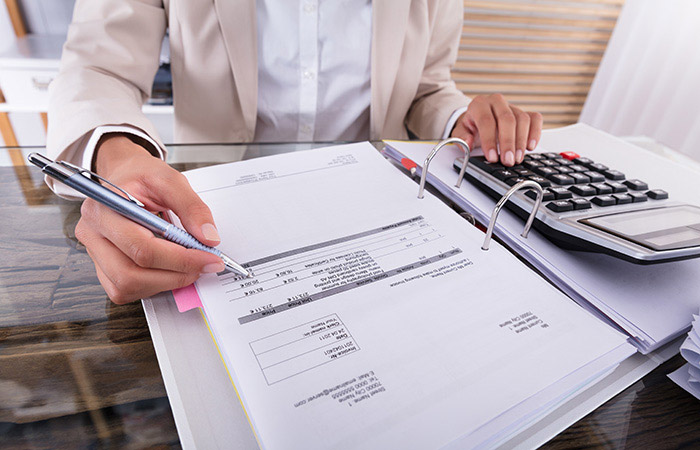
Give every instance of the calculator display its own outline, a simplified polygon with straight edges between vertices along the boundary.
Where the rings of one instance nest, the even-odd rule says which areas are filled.
[[[662,208],[614,214],[580,220],[581,222],[653,249],[658,250],[665,250],[688,247],[700,244],[700,207],[685,206]]]
[[[700,239],[700,231],[691,228],[678,232],[657,237],[658,238],[652,238],[646,239],[651,243],[655,245],[661,246],[672,245],[677,244],[683,242]]]

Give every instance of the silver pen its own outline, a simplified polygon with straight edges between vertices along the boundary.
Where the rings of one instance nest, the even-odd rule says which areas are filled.
[[[197,249],[211,253],[221,258],[227,269],[240,276],[251,277],[252,275],[247,269],[219,250],[202,243],[186,231],[166,221],[145,209],[144,205],[130,194],[107,180],[88,170],[74,165],[65,161],[54,161],[38,153],[31,153],[28,157],[29,161],[40,168],[45,174],[106,206],[125,217],[145,227],[154,233],[170,241],[191,249]],[[123,193],[126,198],[105,187],[90,177],[96,177]]]

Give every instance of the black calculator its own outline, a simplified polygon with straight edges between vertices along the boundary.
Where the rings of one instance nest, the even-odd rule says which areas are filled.
[[[499,199],[515,184],[523,180],[534,180],[544,189],[542,205],[536,216],[533,226],[555,244],[568,249],[605,253],[637,264],[650,264],[700,257],[700,207],[673,201],[662,187],[650,186],[643,180],[627,177],[625,173],[572,152],[556,153],[529,153],[521,164],[511,167],[489,162],[482,156],[470,157],[466,174],[468,180],[494,198]],[[538,193],[530,188],[514,194],[505,205],[523,219],[528,218]],[[459,172],[463,159],[459,157],[453,164]]]

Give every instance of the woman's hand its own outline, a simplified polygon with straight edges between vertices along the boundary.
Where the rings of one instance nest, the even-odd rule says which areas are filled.
[[[86,248],[95,265],[98,278],[108,295],[115,303],[120,304],[151,296],[157,293],[191,284],[203,273],[219,272],[224,270],[224,265],[220,258],[204,251],[189,249],[157,237],[150,231],[91,199],[85,199],[81,209],[81,217],[75,229],[76,237]],[[117,135],[105,140],[99,147],[95,164],[97,173],[129,192],[145,204],[147,209],[156,213],[171,210],[181,218],[184,228],[203,243],[210,246],[219,244],[220,239],[209,209],[192,189],[184,176],[125,137]]]
[[[543,120],[541,113],[531,112],[525,112],[518,108],[509,104],[500,93],[486,96],[481,95],[473,98],[467,110],[458,119],[453,129],[451,136],[461,138],[472,148],[479,146],[483,149],[486,159],[490,162],[496,162],[500,159],[501,164],[509,167],[522,162],[525,150],[534,150],[541,136]]]

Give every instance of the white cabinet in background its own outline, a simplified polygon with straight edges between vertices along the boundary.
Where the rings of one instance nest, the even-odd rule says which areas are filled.
[[[19,145],[24,146],[42,146],[46,144],[46,133],[41,114],[48,110],[48,86],[58,72],[60,57],[65,35],[27,35],[0,53],[0,89],[4,95],[6,103],[0,103],[0,112],[7,112]],[[144,105],[144,112],[154,124],[164,142],[173,143],[173,106]]]

